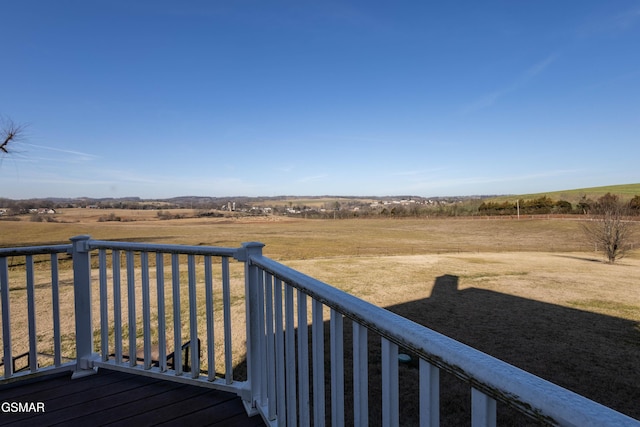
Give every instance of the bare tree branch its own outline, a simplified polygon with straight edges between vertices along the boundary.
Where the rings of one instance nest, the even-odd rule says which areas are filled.
[[[588,241],[596,247],[604,251],[606,257],[609,263],[613,264],[615,261],[624,257],[628,251],[632,249],[631,242],[634,231],[634,222],[630,220],[630,214],[629,203],[621,202],[618,197],[608,193],[599,199],[593,216],[591,220],[583,225],[583,230]]]
[[[25,126],[17,124],[10,119],[2,120],[0,118],[0,150],[5,153],[10,153],[9,145],[12,145],[21,140],[24,135]]]

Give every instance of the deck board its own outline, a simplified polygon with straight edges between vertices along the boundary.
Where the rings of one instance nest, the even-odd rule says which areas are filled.
[[[141,425],[181,425],[198,426],[211,425],[228,427],[235,426],[265,426],[260,416],[248,417],[240,398],[230,393],[137,375],[101,369],[97,374],[72,380],[69,373],[53,375],[0,386],[0,402],[45,402],[45,413],[9,413],[0,411],[0,425],[20,426],[49,425]]]

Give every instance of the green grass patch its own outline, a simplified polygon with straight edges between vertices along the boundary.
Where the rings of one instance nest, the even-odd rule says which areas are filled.
[[[501,196],[487,200],[499,202],[508,201],[514,201],[517,199],[535,199],[546,196],[554,200],[565,200],[575,204],[584,196],[589,199],[596,200],[608,193],[619,195],[624,201],[632,198],[636,195],[640,195],[640,183],[633,184],[615,185],[566,190],[551,192],[536,193],[519,195]]]

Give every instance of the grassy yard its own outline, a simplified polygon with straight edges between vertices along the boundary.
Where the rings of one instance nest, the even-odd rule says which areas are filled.
[[[98,222],[99,218],[112,212],[73,209],[60,212],[55,223],[0,221],[0,246],[30,245],[68,242],[69,237],[83,233],[99,239],[223,246],[237,246],[246,241],[265,242],[264,254],[285,264],[373,303],[386,308],[549,380],[640,419],[640,276],[640,250],[635,251],[614,265],[604,263],[604,257],[585,244],[578,220],[447,219],[294,220],[280,217],[159,220],[153,211],[114,211],[122,222]],[[468,401],[466,388],[443,386],[443,400]],[[410,395],[415,385],[410,365],[403,370],[403,395]],[[454,417],[466,405],[443,404],[443,410]],[[413,406],[403,402],[403,412],[411,425]],[[374,342],[370,358],[375,362],[378,355]]]

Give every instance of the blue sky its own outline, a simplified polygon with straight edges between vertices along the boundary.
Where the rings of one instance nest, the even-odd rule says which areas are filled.
[[[517,194],[640,182],[640,1],[630,1],[348,1],[62,1],[0,0],[0,38],[3,42],[0,70],[0,116],[28,124],[26,141],[15,145],[13,155],[3,157],[0,164],[1,197],[123,197],[161,198],[174,196],[377,195],[455,196],[481,194]]]

